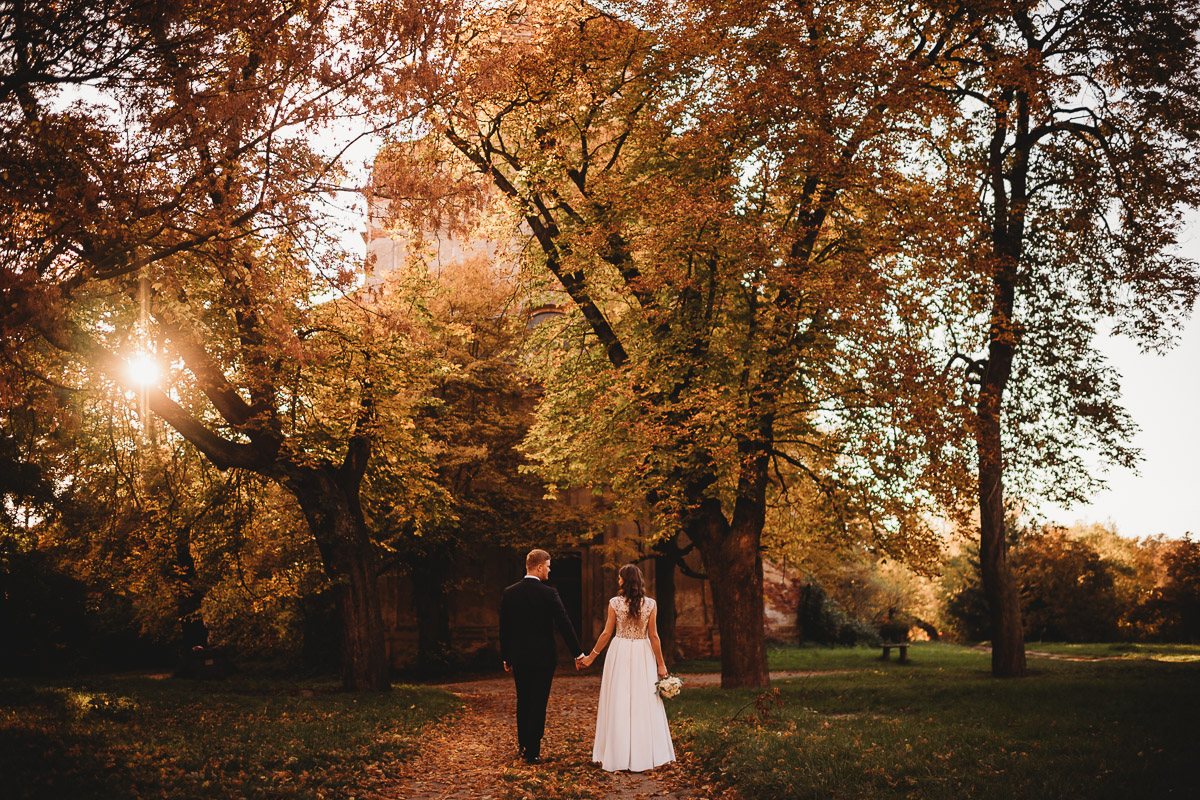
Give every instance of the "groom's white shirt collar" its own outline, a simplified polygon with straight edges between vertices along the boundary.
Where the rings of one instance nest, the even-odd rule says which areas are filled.
[[[541,580],[538,576],[530,574],[526,574],[525,578],[532,578],[536,580]]]

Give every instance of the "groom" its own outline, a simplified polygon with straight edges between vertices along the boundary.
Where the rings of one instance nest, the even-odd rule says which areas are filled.
[[[520,756],[529,764],[541,764],[540,747],[544,732],[547,705],[557,658],[554,636],[555,626],[575,656],[577,667],[584,654],[557,590],[546,583],[550,572],[550,556],[545,550],[533,549],[526,557],[526,575],[521,581],[506,588],[502,597],[500,613],[500,644],[504,669],[513,673],[517,697],[517,734]]]

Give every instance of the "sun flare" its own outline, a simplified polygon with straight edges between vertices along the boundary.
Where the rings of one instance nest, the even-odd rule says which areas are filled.
[[[137,355],[128,362],[127,369],[127,374],[132,381],[143,387],[147,387],[157,383],[160,375],[160,370],[156,361],[148,354],[143,353]]]

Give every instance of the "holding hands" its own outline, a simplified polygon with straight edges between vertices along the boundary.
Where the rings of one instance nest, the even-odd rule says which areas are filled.
[[[591,654],[578,656],[575,660],[575,665],[577,670],[589,668],[594,661],[596,656],[594,650]]]

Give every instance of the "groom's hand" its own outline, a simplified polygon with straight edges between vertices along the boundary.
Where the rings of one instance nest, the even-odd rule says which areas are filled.
[[[506,662],[502,662],[503,668],[505,672],[511,672],[512,668],[509,663],[505,661]]]

